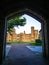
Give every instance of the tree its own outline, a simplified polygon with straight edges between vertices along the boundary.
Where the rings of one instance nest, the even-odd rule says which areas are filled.
[[[7,28],[8,33],[12,36],[11,38],[13,42],[13,37],[11,31],[13,31],[14,26],[18,27],[20,24],[20,26],[24,26],[26,23],[26,18],[23,17],[22,19],[21,16],[16,16],[18,17],[14,17],[14,18],[9,20],[7,24],[8,27]]]
[[[14,19],[9,20],[7,26],[8,26],[7,30],[9,31],[7,32],[11,32],[15,25],[16,26],[18,27],[20,24],[20,26],[24,26],[26,23],[26,18],[25,17],[21,18],[21,16],[17,16],[17,17],[12,18]]]

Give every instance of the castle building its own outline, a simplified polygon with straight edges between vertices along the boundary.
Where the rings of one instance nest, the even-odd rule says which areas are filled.
[[[34,30],[34,27],[31,27],[31,33],[30,34],[26,34],[24,30],[24,33],[17,34],[16,35],[15,30],[12,30],[10,34],[8,31],[7,36],[7,42],[11,42],[9,41],[16,42],[27,42],[36,41],[34,40],[38,39],[38,30]]]

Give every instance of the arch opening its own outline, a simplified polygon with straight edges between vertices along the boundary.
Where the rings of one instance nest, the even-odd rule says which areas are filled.
[[[21,15],[26,14],[32,17],[37,20],[41,23],[42,35],[42,41],[43,45],[42,43],[42,49],[44,50],[42,50],[45,56],[46,54],[46,44],[44,44],[48,42],[45,40],[47,36],[45,35],[48,33],[45,32],[46,28],[46,22],[43,17],[42,17],[36,13],[28,9],[23,9],[25,10],[21,10],[17,12],[15,12],[9,15],[5,18],[6,24],[7,25],[7,20],[8,20],[18,15]],[[7,26],[5,27],[7,28]]]

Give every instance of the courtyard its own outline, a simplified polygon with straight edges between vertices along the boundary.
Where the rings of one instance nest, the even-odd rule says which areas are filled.
[[[35,52],[37,54],[42,54],[42,46],[36,46],[26,45],[26,48],[30,49],[30,51]],[[7,56],[12,46],[13,45],[6,45],[6,56]],[[17,45],[17,44],[16,43],[16,45]],[[18,43],[18,45],[19,45],[19,44]]]
[[[37,50],[36,47],[33,46],[33,47],[30,46],[29,44],[12,44],[12,45],[8,45],[6,46],[6,59],[5,62],[3,63],[3,65],[46,65],[47,62],[45,62],[44,58],[42,57],[42,55],[40,55],[41,51],[42,50],[41,47],[38,47],[38,51],[39,51],[40,48],[40,52],[37,52]],[[30,48],[32,48],[32,50]],[[33,51],[32,51],[33,50]]]

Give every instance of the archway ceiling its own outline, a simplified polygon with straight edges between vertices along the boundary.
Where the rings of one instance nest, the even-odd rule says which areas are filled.
[[[45,18],[49,18],[49,5],[48,0],[44,1],[45,0],[0,0],[0,18],[3,18],[13,12],[27,8],[45,17]]]

